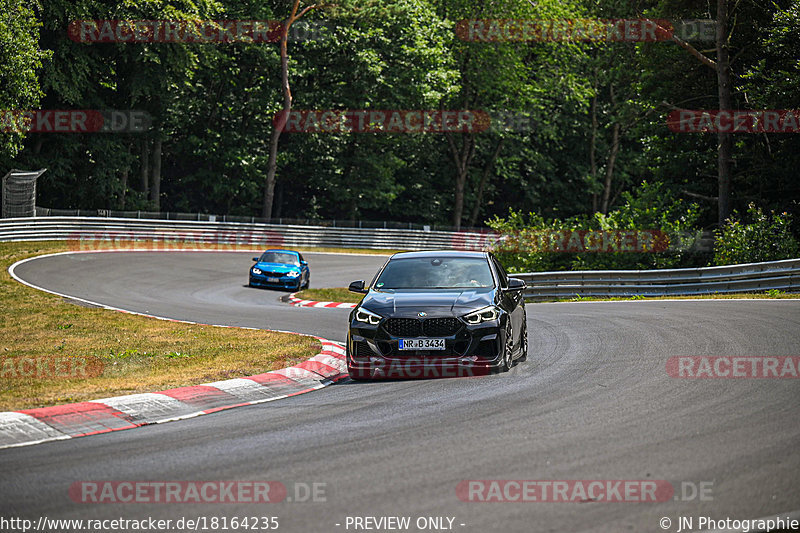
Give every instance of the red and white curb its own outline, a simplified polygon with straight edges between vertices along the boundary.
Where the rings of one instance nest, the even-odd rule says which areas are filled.
[[[231,408],[268,402],[300,394],[325,387],[347,376],[344,348],[338,344],[321,338],[323,349],[317,356],[292,367],[251,376],[148,393],[142,393],[56,406],[0,413],[0,449],[97,434],[195,417]]]
[[[347,377],[345,350],[340,343],[316,337],[322,343],[322,351],[308,360],[291,367],[246,377],[146,393],[135,394],[70,404],[0,413],[0,449],[91,435],[190,418],[240,406],[257,404],[289,397],[325,387]],[[107,309],[169,321],[219,327],[233,327],[185,321],[134,312],[63,294],[36,286],[19,278],[14,272],[15,266],[36,258],[30,258],[11,265],[8,270],[12,278],[35,289]]]
[[[294,306],[301,307],[330,308],[343,308],[350,309],[355,308],[358,304],[352,303],[332,302],[320,301],[306,300],[296,297],[296,293],[293,293],[288,296],[287,302]]]

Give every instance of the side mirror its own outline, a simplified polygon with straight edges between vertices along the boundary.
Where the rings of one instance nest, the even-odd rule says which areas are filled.
[[[348,288],[349,291],[357,293],[366,293],[369,291],[365,288],[365,284],[364,280],[359,280],[351,282]]]
[[[300,264],[304,266],[308,264],[308,262],[304,260],[299,262],[301,263]]]
[[[254,257],[252,259],[254,262],[258,262],[259,261],[259,257]]]
[[[508,285],[508,290],[513,291],[520,291],[526,289],[527,286],[524,280],[517,278],[509,278]]]

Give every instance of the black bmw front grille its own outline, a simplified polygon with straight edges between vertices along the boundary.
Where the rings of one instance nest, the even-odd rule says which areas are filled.
[[[460,327],[460,322],[455,318],[430,318],[426,319],[400,318],[390,318],[386,323],[385,327],[387,332],[391,335],[397,337],[419,337],[423,336],[432,337],[448,337],[454,335]]]
[[[418,337],[422,335],[421,320],[410,318],[390,318],[386,323],[386,330],[390,335],[398,337]]]
[[[422,330],[425,335],[431,337],[446,337],[454,335],[461,325],[458,320],[454,318],[433,318],[422,321]]]

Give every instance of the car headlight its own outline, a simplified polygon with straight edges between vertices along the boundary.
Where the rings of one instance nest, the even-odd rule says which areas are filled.
[[[468,324],[475,325],[483,322],[496,320],[499,316],[499,310],[494,306],[488,306],[483,308],[482,308],[463,316],[463,318]]]
[[[259,268],[253,267],[252,269],[252,273],[258,275],[262,274],[262,272]]]
[[[360,307],[356,309],[355,316],[355,321],[366,323],[372,325],[376,325],[380,323],[382,317],[363,308]]]
[[[291,278],[295,278],[300,276],[300,272],[298,271],[289,271],[286,275],[286,276]]]

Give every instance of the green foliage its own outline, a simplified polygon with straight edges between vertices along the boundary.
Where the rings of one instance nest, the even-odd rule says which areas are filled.
[[[592,217],[573,217],[566,219],[547,219],[535,213],[523,214],[512,210],[507,218],[495,217],[486,223],[501,235],[492,250],[511,272],[579,270],[671,268],[685,266],[701,266],[706,259],[702,254],[691,253],[686,250],[693,243],[685,237],[680,243],[675,243],[674,236],[697,236],[698,207],[675,198],[661,185],[652,185],[644,182],[631,193],[624,193],[625,204],[607,215],[597,214]],[[643,231],[658,230],[671,238],[670,247],[662,251],[663,242],[657,237],[647,251],[607,251],[623,241],[616,235],[633,230]],[[588,248],[594,234],[585,232],[602,232],[613,237],[612,245],[601,251],[572,252],[568,238],[584,237],[583,244]],[[559,241],[562,235],[570,236]]]
[[[764,212],[761,207],[757,207],[751,203],[748,207],[746,217],[736,212],[718,233],[715,245],[714,264],[719,265],[750,263],[796,258],[800,256],[800,245],[792,232],[792,217],[787,213]]]
[[[664,252],[633,253],[625,252],[582,254],[578,255],[572,265],[573,269],[635,269],[658,268],[677,268],[685,266],[700,266],[706,260],[704,256],[690,251],[700,235],[697,225],[700,215],[699,206],[675,197],[664,184],[643,182],[631,192],[626,191],[622,195],[624,203],[607,215],[596,213],[591,226],[604,230],[659,230],[670,237],[669,249]]]
[[[42,67],[42,61],[50,56],[49,52],[39,49],[39,30],[41,23],[37,20],[33,3],[25,0],[0,0],[0,111],[17,111],[37,108],[42,93],[36,71]],[[0,161],[15,156],[22,147],[23,133],[12,128],[9,132],[0,132]]]
[[[526,272],[564,270],[569,269],[571,259],[570,254],[555,253],[547,251],[539,251],[537,244],[542,235],[546,236],[562,230],[571,229],[570,226],[582,226],[578,221],[569,222],[556,219],[546,219],[537,213],[531,212],[526,215],[521,212],[511,209],[506,219],[496,216],[487,221],[487,225],[499,234],[499,239],[491,246],[492,251],[498,258],[507,270],[511,272]]]
[[[454,182],[462,165],[464,182],[462,224],[473,225],[494,217],[495,224],[521,224],[542,229],[619,229],[650,227],[675,232],[693,231],[716,221],[716,135],[672,133],[665,125],[666,112],[678,108],[716,109],[718,101],[714,72],[674,43],[578,42],[467,42],[455,35],[458,21],[472,19],[662,18],[672,20],[713,18],[713,3],[678,0],[501,0],[477,3],[471,0],[341,0],[317,4],[301,21],[326,24],[323,40],[289,42],[289,73],[295,109],[481,109],[491,114],[520,113],[533,120],[525,131],[491,131],[479,134],[285,134],[280,139],[274,217],[398,220],[447,225],[454,217]],[[27,136],[0,133],[0,168],[49,168],[38,183],[38,205],[57,208],[149,210],[154,205],[140,181],[146,152],[152,165],[155,140],[163,141],[161,210],[259,215],[273,118],[281,103],[280,60],[276,43],[196,44],[161,43],[89,44],[70,41],[65,30],[71,21],[85,19],[195,20],[200,19],[284,19],[291,2],[236,0],[38,0],[0,0],[0,109],[142,109],[154,117],[153,128],[146,134],[31,134]],[[800,0],[730,2],[735,109],[799,108]],[[787,134],[736,135],[732,203],[742,211],[751,200],[769,210],[796,212],[800,195],[796,177],[800,162],[800,136]],[[526,269],[675,266],[701,263],[701,257],[690,254],[627,254],[535,255],[515,259]],[[691,42],[713,59],[713,43]],[[515,220],[513,213],[535,213],[539,219]],[[703,198],[701,206],[681,203],[680,198]],[[607,216],[595,216],[603,207],[604,192],[608,197]]]

